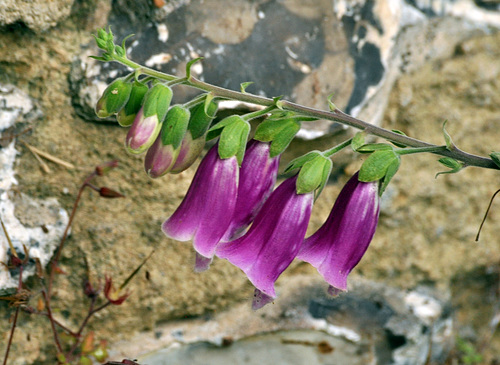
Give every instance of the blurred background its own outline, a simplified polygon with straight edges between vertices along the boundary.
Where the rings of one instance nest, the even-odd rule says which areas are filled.
[[[216,259],[208,272],[193,273],[194,254],[190,244],[168,240],[159,227],[181,202],[198,163],[183,173],[152,180],[144,174],[142,156],[128,156],[123,146],[126,132],[114,120],[97,120],[93,108],[107,84],[128,70],[120,65],[95,61],[88,56],[100,54],[91,35],[99,28],[110,26],[119,41],[130,34],[128,56],[134,61],[172,74],[183,75],[187,61],[203,55],[204,61],[193,70],[203,81],[238,90],[241,82],[253,81],[246,91],[271,97],[280,95],[304,105],[326,109],[328,94],[339,108],[363,120],[436,144],[443,144],[441,128],[444,121],[458,148],[484,156],[500,148],[500,2],[493,0],[351,0],[1,0],[0,5],[0,210],[15,246],[27,245],[31,255],[46,264],[59,240],[81,180],[98,164],[117,158],[121,167],[99,181],[125,194],[127,198],[110,201],[86,192],[60,264],[66,275],[58,276],[53,304],[59,321],[72,328],[84,317],[87,306],[80,283],[87,270],[94,281],[103,283],[105,273],[121,281],[152,251],[156,252],[130,286],[132,294],[123,305],[103,311],[89,325],[98,338],[107,340],[110,358],[119,361],[127,357],[148,364],[500,364],[500,339],[497,327],[500,317],[500,242],[498,224],[500,205],[494,203],[478,243],[474,239],[491,196],[499,187],[499,172],[469,167],[455,175],[434,176],[443,169],[432,155],[404,157],[401,168],[383,197],[380,223],[371,246],[349,279],[350,291],[336,299],[326,296],[326,286],[314,268],[297,260],[277,281],[278,301],[254,313],[250,308],[253,289],[242,272],[225,261]],[[46,319],[23,314],[18,324],[9,364],[53,364],[55,353]],[[347,151],[335,156],[331,181],[314,206],[309,232],[314,232],[325,220],[343,184],[360,167],[363,157]],[[325,149],[349,137],[354,131],[323,121],[303,129],[282,158],[282,164],[312,149]],[[8,304],[0,302],[0,354],[4,351],[10,328]],[[16,276],[0,265],[0,289],[16,286]],[[189,89],[175,88],[175,102],[185,102],[194,95]],[[7,262],[7,243],[0,241],[0,261]],[[45,159],[44,152],[66,163]]]

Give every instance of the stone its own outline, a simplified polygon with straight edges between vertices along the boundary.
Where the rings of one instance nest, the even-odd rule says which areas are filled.
[[[55,26],[70,15],[71,10],[74,0],[53,0],[49,1],[43,0],[3,0],[0,4],[0,26],[3,26],[19,22],[24,24],[29,28],[35,32],[42,32]]]
[[[137,341],[119,343],[111,351],[117,359],[124,355],[127,351],[134,350],[139,362],[152,365],[203,364],[272,364],[276,363],[317,365],[337,363],[362,364],[370,363],[404,365],[422,365],[428,363],[442,363],[448,356],[454,343],[452,332],[453,322],[449,308],[449,294],[438,293],[434,288],[422,286],[408,292],[369,281],[354,281],[350,291],[335,298],[325,295],[326,284],[313,277],[297,275],[279,286],[280,295],[276,302],[256,312],[251,310],[249,302],[205,320],[167,324],[156,328],[156,336],[141,333],[141,348],[131,348]]]
[[[14,167],[18,153],[15,147],[15,138],[9,137],[24,130],[28,124],[41,117],[40,109],[32,99],[26,94],[12,85],[0,85],[0,128],[2,132],[3,144],[0,150],[0,211],[2,220],[14,247],[20,257],[24,257],[24,251],[23,244],[27,248],[30,259],[25,269],[24,280],[35,273],[35,259],[39,259],[41,264],[45,266],[49,261],[62,235],[68,220],[67,214],[54,198],[42,199],[33,198],[21,193],[15,193],[14,188],[17,183]],[[10,271],[4,266],[0,264],[0,289],[16,287],[18,283],[16,271]],[[0,245],[0,262],[4,263],[8,262],[9,249],[3,229],[0,234],[2,241]]]
[[[199,79],[237,91],[241,82],[254,81],[248,92],[271,97],[279,95],[302,104],[324,109],[328,95],[333,94],[335,103],[339,108],[370,123],[380,125],[388,96],[397,77],[419,67],[426,61],[451,55],[456,44],[480,32],[485,23],[491,26],[500,26],[495,14],[477,7],[472,1],[447,2],[442,14],[448,18],[432,18],[437,14],[425,4],[411,4],[402,0],[390,3],[368,1],[336,2],[333,10],[329,1],[314,2],[314,6],[297,0],[247,2],[242,0],[230,2],[230,8],[217,2],[191,1],[186,5],[179,1],[163,19],[151,21],[153,9],[141,4],[141,9],[133,12],[134,6],[123,5],[115,7],[109,19],[118,40],[133,32],[135,36],[129,42],[128,56],[136,62],[178,76],[183,76],[185,62],[203,55],[204,61],[198,65]],[[87,120],[96,120],[92,107],[103,88],[116,77],[126,74],[126,68],[113,64],[96,65],[86,50],[74,64],[71,80],[75,94],[74,103],[78,113]],[[327,121],[321,121],[313,125],[304,125],[298,136],[308,140],[339,131],[340,125]],[[177,92],[177,100],[183,102],[193,96],[192,92]],[[81,70],[100,70],[89,74]],[[94,46],[92,52],[98,52]]]

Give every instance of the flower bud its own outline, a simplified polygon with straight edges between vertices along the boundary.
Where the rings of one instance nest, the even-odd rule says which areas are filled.
[[[144,152],[153,144],[161,130],[161,124],[167,113],[173,93],[169,87],[161,84],[155,84],[147,93],[144,98],[144,105],[137,114],[131,127],[128,132],[126,139],[126,147],[129,152],[135,154],[139,154]]]
[[[145,84],[135,81],[132,86],[130,97],[124,107],[118,112],[117,116],[117,120],[121,127],[126,127],[130,126],[133,122],[142,105],[145,96],[148,91],[148,87]]]
[[[180,105],[175,105],[168,111],[160,133],[155,142],[148,150],[145,161],[145,169],[149,176],[153,178],[159,177],[169,172],[175,162],[185,135],[190,117],[190,113],[188,109]]]
[[[197,105],[190,109],[191,116],[189,122],[187,132],[184,137],[176,160],[170,171],[172,173],[179,173],[190,167],[202,152],[205,145],[207,131],[217,111],[217,104],[212,100],[207,106],[203,103]]]
[[[132,85],[123,78],[117,79],[108,86],[103,93],[103,94],[97,103],[95,111],[99,118],[105,118],[110,116],[120,111],[124,107],[127,102],[129,98],[131,93]]]

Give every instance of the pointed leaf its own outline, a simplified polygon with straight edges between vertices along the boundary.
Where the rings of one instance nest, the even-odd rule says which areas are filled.
[[[186,77],[188,80],[191,76],[191,67],[197,62],[202,60],[204,58],[202,57],[198,57],[188,62],[186,66]]]
[[[338,109],[334,103],[332,101],[334,94],[335,93],[333,93],[328,96],[328,103],[330,111],[332,111],[332,112]]]
[[[250,85],[254,83],[255,82],[245,82],[240,84],[240,89],[241,93],[245,93],[246,92],[246,88]]]
[[[391,141],[394,145],[400,148],[406,148],[407,146],[403,144],[392,141]],[[405,136],[407,135],[403,132],[399,130],[393,129],[391,131],[397,134],[399,134]]]
[[[313,150],[315,151],[311,151],[306,154],[295,159],[291,161],[285,169],[284,172],[286,173],[298,168],[302,167],[305,163],[315,158],[319,155],[321,155],[321,151]]]
[[[293,120],[288,120],[285,127],[279,134],[275,136],[271,143],[270,152],[270,157],[274,157],[279,155],[284,152],[300,129],[302,125],[298,122]]]
[[[445,127],[447,122],[446,120],[443,124],[442,130],[444,137],[446,145],[446,148],[451,151],[455,146],[450,136]]]
[[[443,157],[438,160],[438,162],[451,169],[452,170],[440,172],[438,172],[435,176],[436,179],[439,175],[446,174],[451,174],[456,173],[463,169],[464,165],[463,163],[452,158],[448,157]]]
[[[500,167],[500,152],[492,152],[489,156],[498,167]]]
[[[383,179],[380,187],[379,194],[381,196],[394,176],[398,170],[401,162],[399,155],[398,158],[391,163],[388,167],[386,173],[386,174]]]

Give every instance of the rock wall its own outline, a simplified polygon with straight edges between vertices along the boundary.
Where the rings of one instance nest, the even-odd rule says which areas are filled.
[[[326,109],[326,97],[334,92],[336,105],[360,118],[435,143],[442,143],[441,126],[445,119],[457,145],[470,153],[486,155],[497,148],[500,99],[499,36],[500,15],[495,2],[453,1],[244,1],[195,1],[60,0],[56,1],[3,1],[0,10],[0,97],[14,92],[25,100],[10,124],[6,122],[15,109],[7,102],[0,102],[2,137],[32,127],[0,150],[12,160],[1,170],[2,177],[14,166],[15,175],[2,180],[0,205],[7,201],[15,208],[1,212],[10,234],[34,252],[37,247],[47,247],[43,254],[46,263],[68,215],[59,208],[70,210],[80,183],[96,164],[117,158],[121,167],[97,181],[126,194],[126,199],[108,201],[86,191],[60,265],[67,275],[58,276],[55,302],[57,320],[72,328],[84,317],[86,306],[80,283],[88,268],[95,283],[103,283],[105,274],[122,281],[154,248],[155,254],[130,286],[132,294],[124,305],[103,311],[89,326],[109,342],[112,355],[135,358],[143,354],[126,352],[133,348],[127,340],[151,342],[144,350],[224,337],[224,329],[237,339],[273,330],[325,330],[300,324],[315,313],[310,305],[324,300],[320,284],[296,291],[304,298],[300,308],[285,305],[253,313],[247,307],[252,290],[243,273],[223,260],[216,260],[209,271],[200,275],[192,271],[194,255],[190,245],[171,241],[160,232],[159,225],[178,206],[196,169],[152,181],[144,174],[141,157],[127,155],[123,147],[125,131],[112,122],[96,122],[92,107],[106,84],[126,71],[115,64],[99,64],[87,57],[97,53],[91,33],[109,24],[119,39],[132,32],[129,57],[139,62],[180,76],[188,59],[205,56],[198,77],[221,86],[238,89],[241,82],[254,81],[247,91],[270,96],[282,95],[303,104]],[[452,339],[457,335],[481,346],[495,316],[500,255],[498,234],[495,223],[498,213],[494,206],[478,244],[473,240],[489,198],[496,189],[497,172],[469,168],[457,175],[434,177],[440,167],[433,156],[408,156],[384,197],[381,221],[373,243],[352,278],[365,278],[402,292],[424,286],[445,295],[428,294],[446,308],[440,321],[454,321]],[[54,352],[46,320],[22,313],[12,349],[11,364],[54,363]],[[336,173],[314,207],[310,233],[322,224],[346,178],[360,166],[362,157],[346,153],[334,159]],[[352,133],[326,121],[303,130],[284,157],[284,163],[310,149],[324,149]],[[293,295],[297,280],[314,283],[318,274],[306,264],[298,263],[277,282],[286,304]],[[272,315],[288,317],[287,326],[257,327],[251,333],[222,324]],[[195,334],[208,318],[207,326],[221,326],[217,334],[181,339],[174,330],[196,316]],[[75,165],[72,169],[47,161],[51,172],[44,171],[25,143]],[[8,335],[11,310],[0,302],[1,354]],[[497,334],[489,344],[484,359],[493,361],[500,346]],[[0,266],[0,287],[12,286],[15,278]],[[383,354],[404,363],[400,343]],[[175,92],[178,102],[192,95],[187,90]],[[0,261],[5,261],[7,243],[0,241]],[[338,341],[312,336],[306,342]],[[442,346],[445,356],[461,356]],[[354,331],[356,324],[341,323]],[[42,225],[49,229],[50,237],[43,233]],[[336,316],[329,314],[325,326]]]

